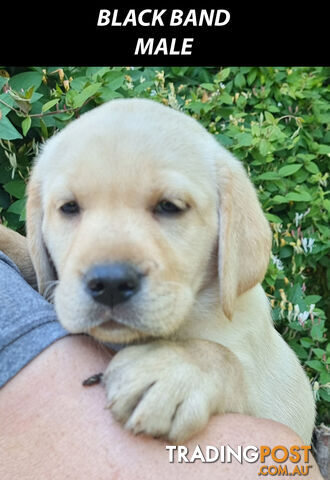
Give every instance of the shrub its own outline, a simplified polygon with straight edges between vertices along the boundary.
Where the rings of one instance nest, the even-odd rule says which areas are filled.
[[[146,97],[183,111],[197,119],[226,147],[244,163],[257,190],[264,210],[273,230],[273,251],[264,285],[272,306],[275,326],[298,355],[310,378],[318,406],[318,421],[329,422],[330,382],[330,347],[327,341],[326,313],[329,309],[330,261],[329,222],[330,201],[326,190],[329,166],[330,147],[328,87],[329,69],[321,67],[293,68],[270,68],[248,67],[218,68],[176,67],[156,68],[130,67],[10,68],[0,70],[0,212],[3,222],[15,230],[23,230],[25,215],[25,187],[33,156],[38,152],[38,145],[81,114],[108,100],[121,97]]]

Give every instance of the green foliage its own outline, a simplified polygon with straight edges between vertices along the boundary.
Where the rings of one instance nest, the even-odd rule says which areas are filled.
[[[150,98],[185,112],[200,121],[218,140],[244,163],[257,190],[264,210],[273,230],[273,253],[264,284],[272,306],[275,325],[297,354],[309,375],[318,404],[319,421],[329,422],[330,382],[330,348],[327,338],[328,323],[325,316],[329,311],[330,264],[329,220],[330,201],[327,197],[327,182],[329,174],[330,141],[329,122],[329,69],[320,67],[292,68],[240,67],[224,68],[170,67],[163,68],[91,67],[37,68],[7,68],[0,71],[0,212],[3,222],[14,229],[22,230],[25,217],[24,191],[32,160],[40,144],[81,114],[108,100],[121,97],[141,97]]]

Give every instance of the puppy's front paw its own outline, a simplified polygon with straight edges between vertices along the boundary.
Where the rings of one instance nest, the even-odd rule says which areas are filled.
[[[210,377],[201,367],[184,347],[173,343],[160,341],[145,345],[127,347],[118,353],[111,362],[104,375],[103,381],[106,385],[108,406],[116,419],[122,423],[135,434],[144,433],[157,437],[165,437],[173,442],[182,442],[200,430],[206,425],[211,414],[217,412],[216,399],[219,394],[220,386],[215,379]]]

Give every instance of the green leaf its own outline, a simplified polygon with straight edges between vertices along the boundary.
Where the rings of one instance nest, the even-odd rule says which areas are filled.
[[[106,85],[107,87],[114,91],[121,87],[124,83],[125,79],[125,76],[119,72],[121,74],[116,78],[115,78],[111,81],[107,82]]]
[[[317,340],[321,340],[323,336],[324,328],[321,324],[314,324],[312,328],[311,329],[311,335],[313,339]]]
[[[224,68],[217,74],[216,79],[218,82],[222,82],[226,80],[230,73],[230,68]]]
[[[319,145],[318,149],[318,153],[321,154],[330,154],[330,146],[328,145]]]
[[[205,89],[209,91],[214,91],[216,88],[217,87],[213,84],[209,83],[202,83],[200,86]]]
[[[286,201],[303,202],[307,202],[312,200],[311,195],[307,192],[290,192],[284,197],[288,200]]]
[[[300,343],[301,343],[303,347],[308,348],[310,348],[314,343],[312,339],[308,337],[303,337],[300,339]]]
[[[303,295],[301,286],[300,284],[296,284],[288,290],[288,299],[290,302],[294,304],[298,304],[300,301]]]
[[[99,92],[100,93],[100,97],[99,98],[104,102],[111,100],[115,98],[119,98],[123,97],[123,95],[111,89],[106,87],[102,87]],[[139,92],[145,90],[141,88],[142,89],[135,93],[141,93]],[[137,87],[141,87],[145,84],[142,84]]]
[[[102,85],[101,83],[94,83],[96,84],[92,84],[87,87],[83,89],[83,91],[75,96],[74,95],[73,102],[73,107],[76,108],[80,108],[87,100],[98,92]]]
[[[179,76],[183,76],[186,72],[189,67],[171,67],[171,71],[172,71],[174,75]]]
[[[221,102],[228,105],[232,105],[233,103],[232,97],[224,90],[221,93],[220,98]]]
[[[36,103],[39,99],[43,97],[43,94],[41,94],[36,92],[35,91],[30,99],[30,103],[32,104]]]
[[[249,73],[247,77],[247,82],[250,87],[252,83],[253,83],[256,78],[257,74],[257,70],[256,69],[252,69]]]
[[[44,104],[42,108],[42,112],[45,112],[49,110],[61,100],[58,98],[56,99],[54,99],[49,101]]]
[[[20,139],[24,138],[22,136],[5,116],[0,119],[0,139],[5,140],[9,140]]]
[[[98,76],[102,77],[104,74],[109,72],[109,67],[88,67],[86,71],[86,75],[96,79],[97,75]]]
[[[325,350],[318,348],[314,348],[312,349],[315,354],[316,355],[318,359],[322,360],[323,355],[325,354]]]
[[[261,139],[261,140],[259,144],[259,150],[262,156],[267,156],[270,150],[270,143],[265,139]]]
[[[22,89],[25,91],[33,86],[35,91],[39,87],[42,81],[43,74],[40,72],[24,72],[16,75],[10,78],[9,83],[12,89],[20,93]]]
[[[297,157],[302,159],[303,160],[308,162],[316,158],[316,155],[310,154],[298,154]]]
[[[273,198],[273,203],[277,204],[288,203],[288,202],[287,198],[281,195],[275,195]]]
[[[321,373],[320,374],[319,383],[322,385],[328,385],[326,384],[330,383],[330,373],[328,372],[323,372]]]
[[[246,106],[247,100],[243,95],[240,95],[237,100],[236,103],[236,104],[238,108],[238,109],[243,110],[244,110],[245,106]]]
[[[48,131],[47,126],[45,122],[41,117],[40,120],[40,125],[42,137],[45,139],[48,139]]]
[[[310,296],[306,296],[305,299],[307,305],[316,304],[322,299],[322,297],[318,295],[308,295]]]
[[[25,194],[25,190],[26,186],[23,180],[19,179],[21,180],[14,180],[7,183],[3,185],[4,190],[18,199],[22,199],[23,198]]]
[[[22,121],[21,127],[22,125],[23,136],[26,136],[31,126],[31,117],[29,116]]]
[[[154,82],[152,81],[145,81],[134,87],[134,92],[135,94],[139,94],[149,89],[149,91],[152,89],[150,88],[154,86]],[[112,92],[112,95],[116,95],[117,97],[121,96],[121,94],[113,90],[106,87],[104,88],[104,86],[101,90],[102,93],[104,89],[106,89],[110,91],[108,92]],[[111,97],[114,98],[116,97]]]
[[[292,175],[299,170],[302,166],[302,164],[292,164],[284,166],[278,170],[280,171],[278,172],[281,177],[286,177]]]
[[[302,359],[306,359],[308,358],[308,354],[306,350],[301,346],[299,344],[295,343],[296,344],[291,344],[291,347],[295,352],[298,356],[300,360]]]
[[[263,113],[265,113],[265,117],[266,121],[270,124],[275,124],[276,122],[276,121],[274,117],[270,112],[266,111]]]
[[[223,145],[227,147],[233,145],[234,141],[229,137],[223,134],[216,134],[215,136],[218,141]],[[330,200],[329,202],[329,207],[330,205]]]
[[[282,219],[279,217],[273,214],[267,213],[265,213],[265,215],[268,221],[274,223],[282,223]]]
[[[15,102],[14,100],[9,94],[3,93],[4,94],[0,94],[0,100],[4,101],[8,106],[0,102],[0,108],[2,116],[2,118],[8,114],[11,110],[10,106],[11,107],[13,107]]]
[[[324,390],[325,389],[320,389],[319,392],[320,398],[325,401],[328,402],[330,402],[330,389]]]
[[[194,101],[196,102],[191,102],[188,106],[189,110],[193,111],[195,113],[200,114],[202,111],[206,113],[211,109],[212,109],[212,105],[207,103],[203,103],[200,101]]]
[[[281,178],[278,172],[265,172],[257,177],[259,181],[260,180],[279,180]]]
[[[286,246],[282,247],[279,253],[280,258],[287,258],[292,256],[292,247],[290,246]]]
[[[237,142],[239,146],[249,146],[252,144],[253,140],[253,138],[251,134],[242,132],[243,133],[240,133],[236,136]]]
[[[305,165],[305,169],[309,172],[313,174],[315,174],[319,173],[319,169],[315,162],[311,162],[306,164]]]
[[[238,73],[235,77],[234,82],[235,86],[241,89],[242,88],[244,87],[246,83],[244,75],[242,73]]]
[[[252,124],[254,125],[251,125],[251,131],[252,135],[256,137],[260,137],[260,126],[256,124]]]
[[[23,212],[25,208],[26,200],[27,199],[23,198],[14,202],[8,209],[7,212],[13,213],[17,214],[22,215]]]
[[[319,372],[323,372],[325,371],[325,367],[323,363],[321,361],[317,360],[309,360],[305,362],[309,367]]]

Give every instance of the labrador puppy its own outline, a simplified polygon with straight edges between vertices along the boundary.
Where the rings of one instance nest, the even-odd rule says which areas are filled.
[[[36,160],[28,187],[27,232],[29,252],[37,277],[39,292],[44,293],[55,282],[54,302],[59,321],[72,333],[88,333],[103,342],[131,344],[117,353],[104,374],[108,405],[114,417],[135,434],[142,432],[174,442],[183,442],[205,427],[211,415],[227,412],[237,412],[275,420],[293,428],[306,444],[310,443],[314,422],[314,403],[310,384],[296,356],[274,328],[268,302],[261,285],[270,257],[271,233],[250,180],[240,163],[226,150],[195,120],[179,112],[149,100],[121,99],[109,102],[83,115],[49,140]]]

